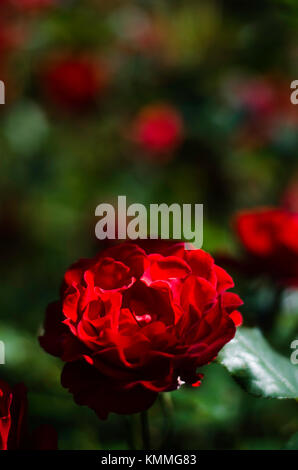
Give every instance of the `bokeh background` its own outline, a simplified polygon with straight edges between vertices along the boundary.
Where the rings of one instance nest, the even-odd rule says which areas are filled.
[[[290,83],[298,77],[298,6],[295,0],[232,1],[202,0],[77,1],[73,0],[0,0],[0,77],[6,84],[6,104],[0,106],[0,233],[1,237],[0,338],[6,345],[6,365],[1,367],[1,377],[12,383],[25,382],[29,391],[31,426],[47,422],[58,429],[60,449],[126,449],[129,423],[125,417],[111,416],[107,422],[99,421],[91,410],[76,406],[72,398],[60,385],[61,363],[40,350],[37,337],[41,329],[47,304],[58,297],[60,282],[67,267],[78,258],[92,256],[101,248],[95,237],[95,207],[102,202],[115,202],[117,195],[127,195],[128,202],[204,203],[204,249],[214,254],[221,252],[237,253],[239,248],[231,224],[234,213],[242,208],[284,205],[298,211],[298,109],[290,101]],[[161,446],[166,435],[169,449],[278,449],[287,447],[291,435],[298,431],[297,403],[291,401],[267,400],[250,396],[240,388],[220,365],[212,364],[203,371],[206,375],[201,388],[183,388],[167,396],[165,411],[159,401],[150,411],[151,430],[155,447]],[[296,292],[288,290],[284,292],[278,319],[266,338],[289,358],[291,341],[298,335],[298,302]],[[270,296],[270,286],[255,289],[255,284],[234,280],[245,301],[245,325],[258,324],[258,314]],[[136,437],[139,425],[135,416],[134,421]]]

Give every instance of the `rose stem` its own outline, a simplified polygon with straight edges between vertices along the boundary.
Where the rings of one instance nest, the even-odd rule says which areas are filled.
[[[140,417],[141,415],[141,423],[142,433],[143,445],[143,449],[146,450],[150,449],[150,434],[149,425],[148,412],[146,411],[142,411]]]
[[[136,448],[134,440],[134,429],[133,416],[124,416],[124,420],[127,433],[126,431],[126,433],[127,443],[130,450],[136,450]]]
[[[173,406],[172,399],[170,393],[162,393],[160,394],[159,395],[159,399],[163,415],[163,437],[162,442],[160,448],[161,449],[165,448],[173,433]]]

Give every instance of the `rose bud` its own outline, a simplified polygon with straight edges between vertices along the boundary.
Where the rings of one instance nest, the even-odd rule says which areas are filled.
[[[45,68],[43,78],[44,86],[46,94],[54,104],[69,111],[82,111],[95,104],[96,100],[101,94],[106,82],[106,73],[96,62],[86,57],[64,56],[50,62]]]
[[[131,136],[133,141],[145,151],[152,155],[158,155],[171,152],[177,148],[181,141],[183,133],[183,122],[180,115],[176,109],[169,105],[159,104],[147,106],[141,110],[133,122]]]

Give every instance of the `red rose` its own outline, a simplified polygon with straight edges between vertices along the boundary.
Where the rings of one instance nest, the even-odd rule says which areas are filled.
[[[229,80],[224,88],[225,95],[232,107],[239,111],[242,117],[240,131],[237,137],[237,141],[242,145],[250,147],[257,147],[262,146],[271,142],[275,142],[277,137],[290,130],[294,133],[296,129],[298,120],[298,115],[296,107],[292,105],[290,99],[289,82],[274,77],[266,76],[242,77]]]
[[[49,426],[44,426],[40,427],[30,436],[27,427],[27,392],[24,384],[19,384],[12,389],[6,382],[0,380],[0,450],[16,450],[25,449],[48,450],[53,450],[57,448],[57,436],[55,431]]]
[[[244,270],[250,273],[264,273],[284,284],[291,285],[298,285],[298,213],[294,213],[283,209],[272,209],[261,209],[244,212],[238,215],[236,219],[236,230],[241,242],[245,248],[246,256],[242,263]]]
[[[173,151],[179,144],[181,140],[183,132],[183,124],[182,119],[178,112],[172,106],[166,105],[150,105],[141,110],[141,111],[133,123],[132,138],[140,147],[152,154],[158,154]]]
[[[298,212],[298,175],[296,174],[290,182],[284,192],[281,199],[281,205],[283,208],[293,212]]]
[[[20,48],[24,45],[28,35],[27,32],[26,27],[22,21],[16,16],[14,14],[10,7],[11,5],[8,0],[3,1],[0,0],[0,52],[1,64],[0,73],[1,79],[3,82],[6,77],[3,74],[3,72],[7,67],[8,64],[6,60],[10,54],[14,52]]]
[[[80,260],[66,272],[60,301],[50,305],[47,312],[44,335],[39,340],[45,350],[66,362],[62,375],[62,385],[70,390],[78,404],[87,405],[96,411],[100,418],[105,419],[110,412],[128,414],[145,410],[153,404],[159,392],[176,390],[181,383],[197,384],[202,376],[197,373],[197,368],[211,362],[223,346],[232,339],[242,318],[237,309],[242,303],[241,298],[227,290],[234,286],[232,278],[222,269],[215,265],[211,256],[202,250],[186,251],[183,243],[162,243],[158,241],[147,245],[145,249],[131,242],[108,248],[93,259]]]
[[[47,9],[57,4],[57,0],[0,0],[0,7],[10,12],[15,13],[19,11],[26,12],[39,12],[43,10]]]
[[[16,8],[23,11],[39,11],[53,6],[56,4],[56,0],[10,0],[11,5],[12,5]]]
[[[50,99],[57,105],[71,111],[80,111],[85,109],[95,103],[97,97],[102,91],[105,81],[105,73],[95,62],[85,57],[81,57],[65,56],[51,62],[47,67],[44,74],[44,80],[45,90]]]

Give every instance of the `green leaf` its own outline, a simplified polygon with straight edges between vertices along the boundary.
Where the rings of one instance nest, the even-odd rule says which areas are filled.
[[[48,123],[45,114],[38,104],[28,100],[25,100],[20,102],[9,111],[4,124],[4,132],[13,151],[24,156],[29,156],[39,151],[46,139],[49,131]]]
[[[298,395],[298,367],[290,363],[290,349],[288,359],[273,350],[264,338],[258,329],[240,328],[237,332],[235,338],[223,348],[218,357],[219,362],[224,365],[245,390],[254,395],[269,398],[297,399]]]
[[[298,450],[298,432],[292,436],[288,442],[285,447],[286,450]]]

